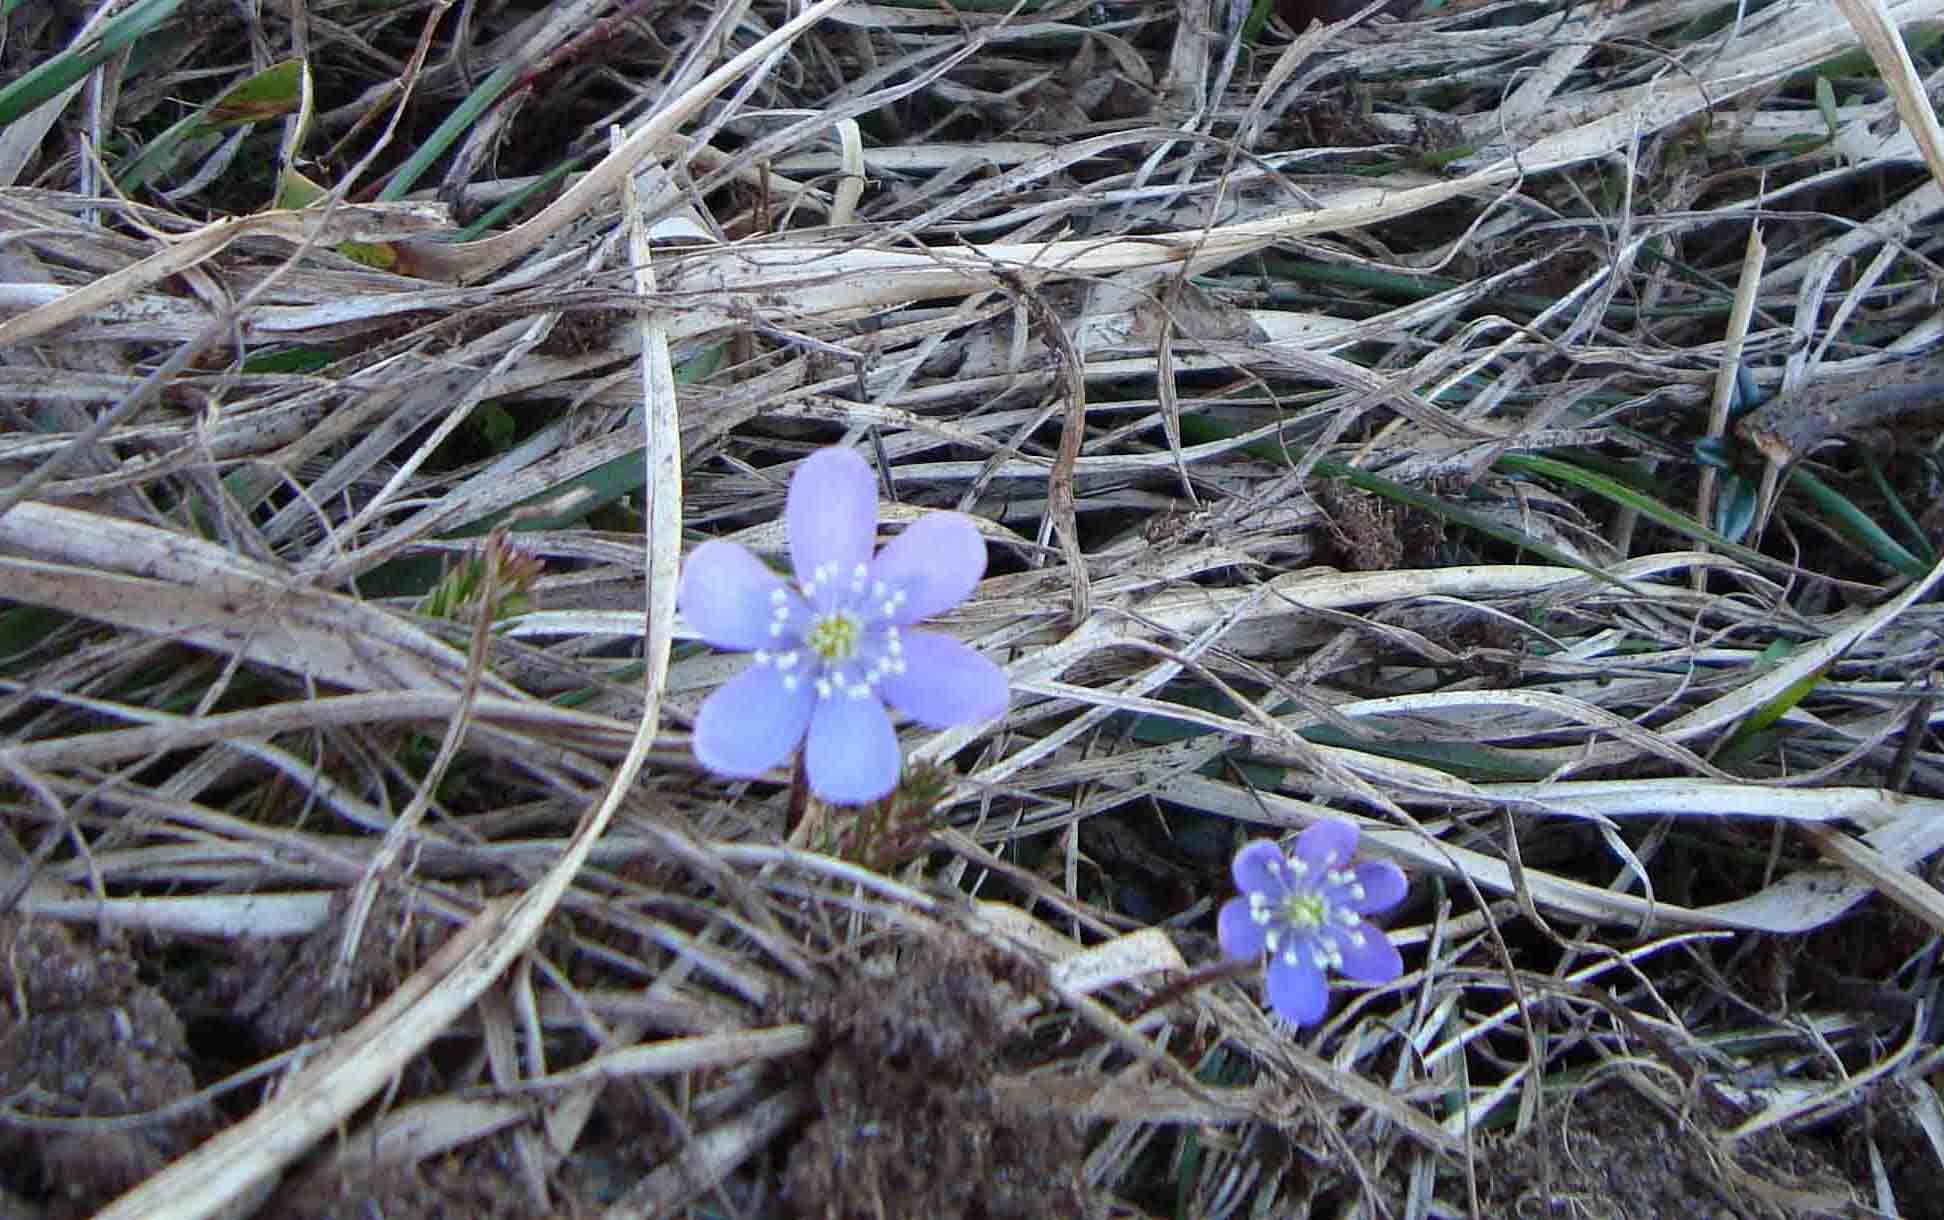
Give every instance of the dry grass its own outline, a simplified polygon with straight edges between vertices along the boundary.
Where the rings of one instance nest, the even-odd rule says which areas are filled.
[[[1737,360],[1769,389],[1851,372],[1934,341],[1944,164],[1917,67],[1882,30],[1934,31],[1944,1],[1528,5],[1464,5],[1237,39],[1230,5],[1050,2],[1029,13],[938,6],[324,1],[240,7],[145,4],[11,7],[0,77],[82,54],[115,11],[160,14],[148,33],[0,130],[0,823],[18,912],[129,934],[151,982],[186,1007],[197,985],[163,978],[166,949],[345,1001],[289,1020],[280,1084],[100,1215],[177,1220],[264,1198],[499,1148],[509,1214],[772,1215],[786,1177],[804,1215],[911,1215],[883,1183],[817,1179],[803,1148],[851,1156],[831,1066],[910,1036],[898,1089],[943,1079],[958,1097],[935,1121],[1078,1132],[1066,1161],[938,1159],[966,1174],[1040,1173],[1102,1215],[1608,1215],[1566,1188],[1581,1092],[1617,1081],[1682,1131],[1744,1214],[1940,1214],[1913,1188],[1944,1161],[1932,980],[1944,910],[1929,867],[1944,842],[1943,770],[1935,444],[1917,423],[1815,453],[1816,484],[1772,470],[1747,537],[1713,532],[1766,472],[1728,427]],[[894,527],[926,507],[971,511],[992,540],[993,573],[946,627],[1008,666],[1016,696],[1003,722],[906,738],[909,759],[951,769],[880,815],[876,856],[837,812],[796,821],[787,780],[723,786],[686,754],[694,707],[741,662],[693,646],[672,605],[681,552],[709,536],[780,554],[780,497],[798,457],[841,441],[879,465]],[[1263,1014],[1252,980],[1208,970],[1228,851],[1326,816],[1349,817],[1420,882],[1396,928],[1408,971],[1298,1038]],[[253,123],[170,125],[284,59],[301,60]],[[943,956],[899,1003],[854,1019],[858,981]],[[1889,1099],[1910,1124],[1907,1147],[1826,1126]],[[1072,1214],[1052,1183],[1020,1212],[987,1196],[962,1215]],[[1531,1182],[1491,1156],[1505,1131],[1542,1149]],[[1742,464],[1727,476],[1695,459],[1708,434]],[[1813,1144],[1817,1166],[1791,1171],[1776,1135]],[[1175,885],[1128,880],[1145,859]]]

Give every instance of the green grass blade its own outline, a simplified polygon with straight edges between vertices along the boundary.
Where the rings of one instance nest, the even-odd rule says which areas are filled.
[[[408,160],[396,170],[377,197],[382,203],[399,201],[416,186],[418,181],[478,120],[519,78],[526,69],[522,64],[510,63],[496,69],[429,135]]]
[[[1503,454],[1495,465],[1498,469],[1558,480],[1590,492],[1623,507],[1635,509],[1643,516],[1676,532],[1750,564],[1771,567],[1778,562],[1754,550],[1736,543],[1683,513],[1614,478],[1559,459],[1533,454]]]
[[[1881,464],[1866,450],[1861,454],[1873,486],[1884,500],[1886,508],[1896,526],[1915,549],[1916,556],[1928,567],[1936,561],[1937,555],[1927,538],[1921,525],[1911,513],[1883,473]]]
[[[1799,465],[1791,472],[1789,483],[1806,494],[1814,504],[1826,514],[1837,530],[1882,563],[1910,578],[1922,578],[1929,570],[1929,566],[1902,546],[1850,500]]]
[[[452,235],[449,240],[456,243],[470,242],[477,239],[512,215],[530,199],[565,178],[569,173],[588,159],[584,155],[564,160],[545,171],[533,181],[494,205],[472,222]]]
[[[1479,533],[1537,555],[1554,564],[1574,568],[1604,582],[1624,587],[1624,583],[1582,560],[1546,542],[1459,505],[1328,458],[1317,460],[1312,467],[1317,477],[1342,480],[1363,491],[1430,513],[1442,520],[1471,528]],[[1203,416],[1186,416],[1180,421],[1183,440],[1201,443],[1235,435],[1235,430],[1226,424]],[[1245,445],[1244,452],[1284,466],[1290,463],[1285,449],[1271,440]]]
[[[143,0],[104,25],[95,37],[83,45],[68,48],[0,90],[0,129],[5,127],[49,101],[117,53],[150,32],[178,8],[182,0]]]

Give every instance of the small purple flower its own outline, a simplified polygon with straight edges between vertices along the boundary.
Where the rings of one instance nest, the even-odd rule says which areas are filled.
[[[1268,952],[1267,993],[1272,1010],[1297,1026],[1316,1023],[1326,1011],[1328,999],[1327,969],[1335,968],[1351,979],[1382,984],[1400,976],[1402,959],[1383,931],[1362,917],[1393,906],[1405,895],[1407,884],[1401,869],[1389,861],[1369,861],[1351,866],[1359,831],[1349,822],[1332,819],[1318,822],[1300,833],[1288,857],[1273,840],[1253,840],[1233,858],[1232,874],[1241,895],[1225,902],[1218,915],[1219,941],[1226,955],[1244,959]]]
[[[718,775],[756,777],[783,762],[807,737],[805,764],[811,788],[822,800],[856,805],[886,796],[896,785],[902,760],[884,701],[927,727],[942,728],[989,719],[1005,710],[1008,680],[998,665],[943,634],[908,629],[911,624],[954,606],[968,596],[985,571],[986,547],[971,519],[956,512],[935,512],[918,519],[873,556],[877,514],[876,480],[868,464],[850,448],[831,447],[815,452],[800,465],[789,486],[784,515],[796,584],[787,583],[742,546],[714,540],[697,547],[684,567],[676,599],[683,617],[708,644],[727,650],[754,651],[754,663],[706,699],[694,724],[693,748],[700,763]]]

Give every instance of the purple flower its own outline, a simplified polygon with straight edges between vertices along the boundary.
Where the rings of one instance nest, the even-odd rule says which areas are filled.
[[[1359,833],[1350,822],[1332,819],[1318,822],[1299,834],[1288,857],[1272,840],[1253,840],[1233,858],[1232,873],[1241,895],[1225,902],[1218,915],[1219,942],[1227,956],[1247,958],[1267,951],[1267,994],[1274,1013],[1298,1026],[1315,1023],[1326,1012],[1328,997],[1326,970],[1333,967],[1354,980],[1382,983],[1399,977],[1402,959],[1383,931],[1362,917],[1396,904],[1407,891],[1404,873],[1390,861],[1370,861],[1350,866]]]
[[[823,800],[840,804],[864,803],[888,795],[898,780],[902,756],[884,701],[927,727],[942,728],[992,718],[1005,710],[1009,689],[1004,671],[976,651],[942,634],[909,629],[911,624],[956,605],[970,594],[986,568],[986,547],[970,518],[939,511],[920,518],[873,556],[877,513],[876,481],[868,464],[849,448],[820,449],[801,464],[790,483],[784,515],[796,584],[786,582],[740,545],[712,540],[695,549],[684,567],[677,597],[679,610],[702,639],[719,648],[755,652],[754,663],[707,698],[694,724],[693,750],[705,768],[727,777],[754,778],[783,762],[807,737],[806,768],[811,789]]]

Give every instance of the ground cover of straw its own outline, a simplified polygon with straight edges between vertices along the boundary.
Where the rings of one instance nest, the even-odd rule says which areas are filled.
[[[1023,4],[349,0],[0,5],[0,1216],[1647,1217],[1943,1216],[1935,856],[1944,843],[1937,412],[1851,418],[1889,359],[1935,343],[1944,150],[1926,96],[1944,0],[1391,5],[1364,12],[1145,0]],[[688,754],[697,704],[743,662],[699,646],[673,611],[681,555],[716,536],[782,560],[782,492],[805,453],[853,444],[881,474],[890,531],[930,508],[971,512],[992,544],[988,579],[942,626],[1009,669],[1013,704],[998,722],[906,737],[907,783],[880,808],[823,808],[786,774],[725,784]],[[1265,1015],[1253,966],[1224,966],[1212,930],[1237,845],[1341,816],[1414,880],[1389,925],[1407,968],[1299,1033]],[[1778,452],[1728,411],[1765,395],[1826,410],[1814,451]]]

